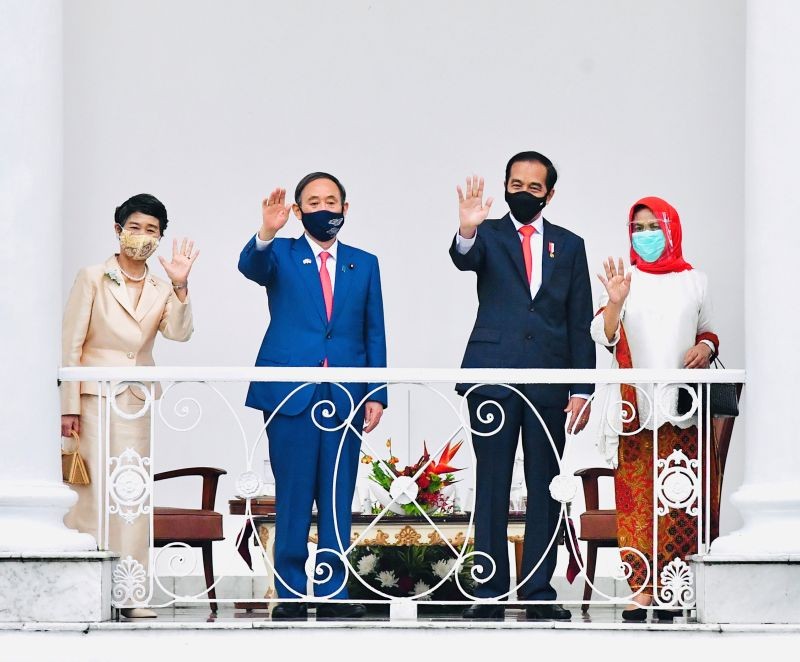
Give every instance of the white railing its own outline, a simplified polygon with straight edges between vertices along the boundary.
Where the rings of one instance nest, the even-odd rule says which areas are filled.
[[[593,418],[624,437],[653,429],[653,522],[679,509],[696,519],[699,554],[707,551],[710,540],[710,483],[712,419],[708,404],[711,384],[744,383],[743,370],[586,370],[293,368],[209,367],[64,368],[59,371],[60,381],[95,382],[102,397],[96,398],[99,424],[98,466],[106,468],[105,489],[98,494],[98,541],[101,549],[109,548],[109,527],[112,517],[130,522],[149,517],[150,541],[153,537],[153,477],[160,435],[198,431],[204,416],[196,386],[220,403],[241,443],[238,466],[223,467],[236,478],[237,492],[245,500],[244,515],[256,531],[265,521],[254,515],[252,505],[265,488],[258,468],[266,455],[266,422],[249,431],[242,421],[243,401],[229,401],[222,384],[241,382],[288,382],[301,384],[293,392],[324,382],[347,393],[342,383],[386,383],[391,407],[403,406],[392,401],[392,391],[399,386],[433,395],[441,415],[451,417],[450,433],[431,445],[431,461],[437,461],[447,443],[462,437],[471,451],[473,436],[490,437],[492,430],[476,431],[471,424],[466,399],[454,395],[452,384],[494,385],[514,392],[545,426],[537,407],[526,398],[519,385],[593,383],[598,386],[590,401]],[[475,588],[494,574],[495,561],[488,555],[471,547],[475,524],[471,506],[461,518],[461,534],[454,538],[444,519],[419,502],[418,480],[424,473],[424,466],[413,476],[394,481],[389,497],[375,488],[372,493],[375,511],[369,521],[356,527],[352,541],[339,541],[339,549],[327,549],[348,567],[350,584],[363,589],[357,600],[363,603],[388,603],[406,610],[424,599],[425,604],[466,604],[516,599],[516,590],[533,575],[557,540],[581,485],[573,474],[565,471],[572,446],[568,442],[563,455],[559,454],[550,431],[545,429],[559,469],[550,486],[551,497],[560,503],[560,520],[545,552],[532,569],[504,594],[487,599],[476,598]],[[394,512],[403,504],[415,504],[419,521],[445,554],[432,584],[417,584],[405,595],[398,595],[390,575],[381,583],[370,581],[368,563],[361,562],[365,546],[378,547]],[[206,591],[189,596],[165,589],[155,571],[161,554],[187,546],[179,543],[149,549],[149,559],[122,558],[114,571],[113,605],[121,607],[213,602]],[[630,549],[648,566],[646,584],[654,589],[653,607],[694,608],[693,574],[685,559],[677,557],[668,564],[658,564],[658,526],[653,526],[653,549]],[[351,424],[362,403],[355,403],[350,396],[350,412],[335,412],[332,400],[317,403],[311,414],[317,429],[341,432],[341,444],[350,431],[361,439],[362,451],[388,473],[392,471],[385,451]],[[113,455],[109,421],[116,416],[126,419],[148,418],[150,455],[143,456],[132,449]],[[699,429],[695,456],[678,446],[668,458],[659,457],[658,431],[662,423],[682,424],[694,421]],[[139,411],[125,413],[116,406],[115,395],[121,385],[135,384],[146,394]],[[478,410],[483,424],[501,426],[505,416],[502,400],[495,400]],[[690,393],[691,409],[678,417],[663,403],[674,398],[675,387]],[[591,604],[628,604],[632,596],[618,597],[595,586]],[[315,562],[308,576],[311,584],[321,584],[330,568]],[[272,557],[264,537],[255,537],[270,574],[275,575]],[[193,571],[187,553],[171,564],[177,575]],[[620,399],[618,384],[635,385],[637,402]],[[306,595],[293,590],[293,600],[318,602],[333,599],[329,596]],[[445,600],[437,600],[437,592],[447,584],[458,593]],[[474,453],[459,454],[461,466],[469,455],[468,470],[474,479]],[[219,598],[217,602],[249,602],[253,595]],[[624,583],[632,568],[622,561],[617,579]],[[156,585],[168,598],[157,605],[152,602]],[[640,413],[639,430],[622,428]],[[395,429],[381,430],[381,438],[402,436]],[[577,553],[574,539],[566,535],[563,543]],[[445,509],[458,508],[450,491]],[[324,427],[335,413],[340,421],[333,427]],[[196,385],[191,395],[180,394],[189,385]],[[620,419],[610,414],[617,406],[623,412]],[[412,537],[398,542],[411,544],[420,539]],[[700,380],[703,388],[688,388]],[[239,540],[216,543],[237,545]],[[162,383],[163,393],[159,396],[157,384]],[[267,601],[279,600],[270,592]],[[586,574],[580,561],[580,578]]]

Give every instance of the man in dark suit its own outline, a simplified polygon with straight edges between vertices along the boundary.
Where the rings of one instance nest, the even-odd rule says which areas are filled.
[[[458,187],[460,228],[450,247],[450,255],[458,270],[476,272],[479,308],[462,364],[463,368],[595,368],[595,348],[589,334],[592,311],[591,288],[583,240],[579,236],[542,218],[541,212],[554,195],[557,172],[550,159],[536,152],[523,152],[511,158],[506,168],[505,197],[511,211],[501,219],[486,221],[493,199],[483,202],[484,180],[477,177],[468,178],[465,192]],[[516,595],[520,601],[556,600],[556,593],[550,583],[556,560],[556,544],[547,549],[559,520],[560,506],[549,494],[550,481],[558,472],[558,460],[542,424],[523,398],[503,386],[481,386],[467,393],[471,427],[488,436],[472,435],[476,455],[475,550],[491,558],[476,556],[476,564],[483,566],[476,594],[480,597],[505,599],[509,591],[510,578],[507,545],[508,506],[514,459],[521,434],[525,477],[528,497],[522,570]],[[565,443],[565,423],[572,434],[582,430],[588,419],[587,399],[594,389],[592,384],[556,385],[537,384],[516,386],[537,410],[548,429],[560,459]],[[556,604],[527,605],[528,618],[569,619],[571,612]],[[464,613],[465,618],[502,618],[505,606],[496,602],[471,605]],[[495,400],[505,413],[502,426],[495,405]],[[472,385],[459,384],[457,389],[463,396]],[[494,408],[495,418],[489,423],[487,416]]]
[[[380,275],[376,256],[337,241],[348,207],[343,185],[331,174],[316,172],[306,176],[296,187],[294,205],[285,205],[286,191],[278,188],[262,203],[262,227],[240,252],[239,271],[266,289],[271,319],[256,360],[256,366],[386,367],[386,345]],[[387,402],[385,385],[361,383],[338,385],[252,382],[248,391],[246,405],[263,411],[276,485],[275,571],[278,597],[295,600],[306,596],[307,543],[314,501],[318,512],[318,554],[315,560],[315,596],[338,599],[318,605],[317,618],[358,618],[366,612],[362,605],[338,601],[347,598],[347,568],[340,555],[350,544],[351,507],[357,473],[360,437],[343,425],[352,412],[351,398],[357,407],[366,400],[352,416],[352,427],[369,433],[377,426]],[[307,603],[299,601],[283,601],[273,608],[272,619],[307,617]],[[275,238],[278,231],[287,223],[290,207],[303,224],[306,232],[298,238]],[[316,404],[329,399],[335,406],[335,415],[329,419]]]

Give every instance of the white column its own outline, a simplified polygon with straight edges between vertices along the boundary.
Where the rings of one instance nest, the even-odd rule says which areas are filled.
[[[745,394],[745,483],[731,498],[745,520],[742,528],[715,541],[711,547],[711,556],[733,554],[760,555],[800,554],[800,407],[798,381],[800,374],[800,245],[797,232],[800,227],[800,78],[800,41],[797,37],[797,27],[800,23],[800,3],[795,0],[749,0],[747,8],[745,194],[745,315],[747,384]]]
[[[60,361],[61,271],[62,126],[63,122],[62,81],[62,3],[58,0],[2,0],[0,8],[0,236],[0,367],[0,551],[25,554],[96,549],[93,537],[65,528],[62,518],[78,496],[61,482],[59,439],[59,406],[56,371]]]

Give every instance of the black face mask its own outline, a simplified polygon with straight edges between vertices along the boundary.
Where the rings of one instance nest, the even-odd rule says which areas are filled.
[[[324,242],[332,240],[337,234],[343,225],[345,220],[343,212],[333,212],[326,210],[321,210],[313,212],[303,212],[301,221],[305,229],[311,236],[319,241]]]
[[[513,193],[506,190],[505,195],[505,199],[515,219],[525,225],[530,224],[536,215],[540,213],[547,203],[547,196],[537,197],[528,192],[524,191]]]

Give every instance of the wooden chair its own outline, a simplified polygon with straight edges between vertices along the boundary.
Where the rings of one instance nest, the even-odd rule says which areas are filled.
[[[223,540],[222,515],[214,510],[219,476],[227,474],[225,470],[207,467],[193,467],[159,473],[154,476],[154,481],[190,476],[203,476],[201,509],[162,507],[155,507],[153,516],[154,534],[153,544],[159,548],[172,543],[181,543],[202,549],[202,555],[206,585],[211,602],[211,610],[217,613],[216,592],[212,587],[214,580],[212,542]]]
[[[589,468],[576,471],[574,475],[581,478],[584,494],[586,511],[580,515],[580,530],[579,539],[587,543],[586,576],[587,581],[584,589],[582,611],[587,612],[589,607],[587,603],[591,598],[596,566],[597,550],[603,547],[618,547],[616,513],[616,509],[600,509],[599,504],[599,479],[607,477],[613,478],[615,470],[607,468]],[[712,423],[719,463],[721,489],[735,418],[713,418]],[[737,394],[741,400],[743,385],[737,384]]]

